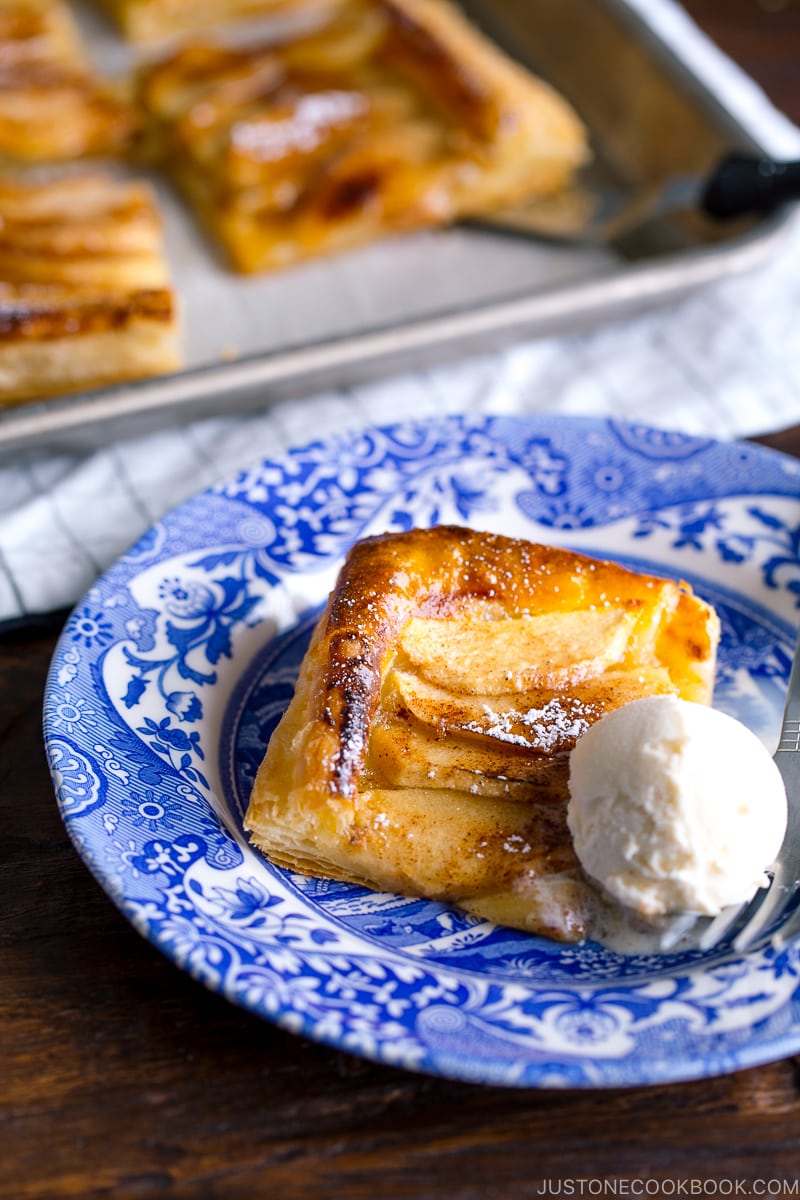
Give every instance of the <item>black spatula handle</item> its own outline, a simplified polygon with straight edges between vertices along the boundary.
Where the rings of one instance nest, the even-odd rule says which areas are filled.
[[[715,170],[706,187],[700,204],[706,213],[715,218],[730,218],[751,213],[767,213],[788,201],[800,199],[800,162],[782,162],[763,157],[735,154],[724,159]]]

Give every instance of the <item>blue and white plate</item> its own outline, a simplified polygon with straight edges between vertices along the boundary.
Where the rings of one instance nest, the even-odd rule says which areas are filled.
[[[753,446],[694,439],[609,420],[472,416],[401,424],[312,443],[199,495],[165,517],[93,587],[72,615],[59,642],[46,689],[46,749],[64,822],[81,856],[135,927],[187,972],[236,1003],[292,1031],[379,1061],[459,1079],[520,1086],[597,1086],[652,1083],[720,1073],[800,1051],[800,941],[739,955],[731,949],[622,957],[593,943],[567,947],[492,925],[442,905],[301,876],[272,866],[247,846],[240,819],[270,732],[287,704],[314,618],[352,541],[368,533],[447,521],[552,542],[687,580],[720,611],[723,627],[716,701],[772,743],[776,739],[800,603],[800,462]]]

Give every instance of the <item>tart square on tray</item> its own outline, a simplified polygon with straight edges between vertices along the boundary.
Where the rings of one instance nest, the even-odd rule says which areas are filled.
[[[256,779],[245,822],[254,843],[275,863],[301,872],[456,904],[482,918],[567,941],[584,936],[591,902],[566,823],[568,756],[578,736],[605,713],[643,695],[670,693],[707,704],[711,700],[719,627],[715,612],[686,585],[635,572],[562,549],[454,527],[437,527],[365,539],[351,551],[313,635],[290,705],[274,732]]]
[[[0,0],[0,158],[15,163],[59,162],[81,157],[117,154],[127,147],[138,125],[133,108],[118,88],[96,76],[84,54],[78,31],[68,8],[57,0]]]
[[[0,405],[176,370],[180,363],[176,306],[163,249],[160,217],[152,190],[143,183],[120,181],[100,172],[41,183],[0,180]]]
[[[560,190],[587,156],[585,131],[571,107],[552,89],[506,57],[445,0],[377,0],[355,4],[324,28],[274,45],[241,47],[206,44],[187,45],[143,73],[141,90],[143,105],[157,129],[160,155],[238,270],[253,273],[362,243],[392,232],[446,223],[461,217]]]

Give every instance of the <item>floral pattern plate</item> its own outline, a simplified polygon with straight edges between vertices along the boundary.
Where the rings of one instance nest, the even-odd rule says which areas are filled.
[[[717,607],[724,625],[715,702],[774,743],[778,730],[800,601],[800,463],[756,446],[700,440],[609,420],[472,416],[399,424],[314,442],[203,493],[167,515],[103,576],[74,611],[57,646],[46,692],[45,745],[63,820],[80,854],[134,926],[186,971],[227,998],[289,1030],[383,1062],[465,1080],[520,1086],[603,1086],[653,1083],[729,1071],[800,1051],[800,942],[764,943],[744,957],[725,944],[710,952],[619,955],[592,943],[567,947],[491,925],[439,904],[303,877],[271,866],[249,847],[240,827],[249,788],[269,735],[286,704],[315,618],[350,543],[366,533],[448,521],[556,543],[688,580]]]

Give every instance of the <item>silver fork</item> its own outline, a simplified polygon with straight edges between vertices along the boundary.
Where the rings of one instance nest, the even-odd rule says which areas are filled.
[[[793,908],[793,901],[800,885],[800,640],[798,640],[789,680],[780,737],[774,760],[782,775],[787,792],[788,812],[787,830],[779,855],[766,873],[770,884],[757,891],[753,898],[741,906],[727,909],[711,920],[693,941],[698,948],[706,950],[718,945],[725,936],[735,931],[731,944],[737,952],[749,950],[769,929],[774,929],[773,938],[778,945],[789,941],[800,929],[800,909],[795,910],[783,926],[779,923]],[[685,926],[671,942],[675,943],[686,931]]]

